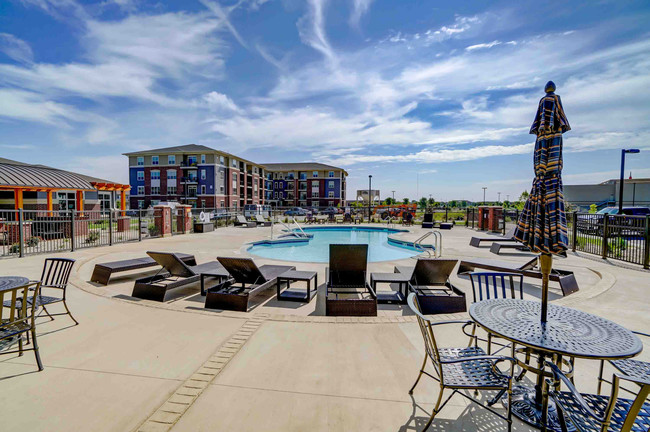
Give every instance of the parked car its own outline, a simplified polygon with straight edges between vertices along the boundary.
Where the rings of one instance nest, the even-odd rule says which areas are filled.
[[[321,211],[320,210],[320,214],[327,215],[335,215],[343,212],[342,211],[342,210],[335,207],[329,207],[325,209]]]
[[[308,211],[302,208],[298,207],[294,207],[290,209],[285,211],[284,214],[286,216],[303,216],[307,215]]]
[[[247,204],[244,208],[244,216],[248,219],[255,217],[257,215],[262,216],[267,219],[271,213],[271,206],[267,205],[253,204]]]
[[[604,219],[607,215],[612,216],[619,215],[619,211],[618,207],[605,207],[595,214],[583,216],[578,219],[577,230],[582,233],[600,236],[603,236]],[[609,220],[610,228],[607,235],[633,235],[637,234],[635,228],[640,228],[641,224],[638,217],[633,217],[629,218],[618,218]],[[645,216],[650,215],[650,207],[623,207],[623,216]]]
[[[623,207],[622,212],[624,215],[637,216],[643,216],[650,215],[650,207]],[[597,212],[596,214],[606,214],[615,215],[619,214],[618,211],[618,207],[605,207]]]

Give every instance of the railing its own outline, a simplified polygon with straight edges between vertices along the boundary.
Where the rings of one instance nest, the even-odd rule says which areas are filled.
[[[567,214],[570,247],[574,251],[579,251],[597,255],[602,257],[640,265],[647,269],[650,263],[650,216],[642,216],[612,215],[583,213],[577,213]]]
[[[421,244],[425,239],[432,235],[434,236],[434,242],[433,246],[434,250],[433,257],[440,257],[442,254],[442,234],[438,231],[429,231],[417,239],[413,243],[415,249],[422,253],[412,258],[419,258],[426,252],[428,257],[432,257],[431,248],[426,248]]]

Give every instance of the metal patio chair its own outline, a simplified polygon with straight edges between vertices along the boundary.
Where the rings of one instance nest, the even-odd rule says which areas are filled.
[[[647,432],[650,428],[650,403],[645,401],[650,393],[650,380],[647,376],[645,379],[614,374],[612,380],[612,388],[610,396],[605,396],[579,393],[569,378],[554,364],[546,361],[546,366],[552,371],[554,380],[546,379],[543,383],[543,390],[550,397],[543,400],[552,399],[556,405],[561,427],[563,432],[568,432],[567,420],[578,432]],[[639,385],[640,389],[634,400],[618,398],[620,380],[628,381]],[[564,392],[557,390],[561,384],[567,385],[568,391]],[[544,413],[548,407],[543,407]]]
[[[0,354],[7,354],[18,353],[21,357],[24,350],[33,350],[34,352],[39,371],[43,371],[43,367],[40,357],[38,344],[35,329],[36,302],[24,302],[20,300],[29,296],[30,291],[36,296],[40,295],[41,282],[37,281],[32,281],[25,285],[8,290],[0,293]],[[31,333],[33,341],[30,348],[24,348],[23,343],[23,333],[29,337],[29,333]],[[4,351],[2,349],[8,349],[17,342],[18,344],[18,350]],[[5,301],[8,296],[10,299]]]
[[[629,358],[631,359],[613,360],[608,362],[623,375],[626,377],[638,378],[648,380],[650,379],[650,363]],[[598,381],[598,386],[597,393],[601,395],[602,382],[612,384],[612,382],[603,378],[605,360],[601,360]],[[650,334],[634,331],[632,332],[636,334],[650,339]],[[621,386],[621,389],[630,393],[637,394],[634,392]]]
[[[36,308],[42,307],[44,311],[52,321],[54,316],[67,315],[78,325],[78,321],[74,318],[69,309],[66,302],[66,292],[69,279],[75,260],[64,258],[46,258],[45,260],[40,282],[41,284],[39,294],[27,300],[31,303],[34,297],[36,298]],[[45,307],[57,303],[62,303],[66,311],[65,313],[57,313],[51,314]],[[46,287],[52,295],[43,295],[43,291]]]
[[[512,423],[511,407],[512,377],[514,370],[515,359],[504,356],[486,355],[485,351],[474,344],[475,337],[465,332],[466,328],[473,325],[473,321],[465,321],[461,320],[436,322],[421,313],[416,294],[412,292],[408,298],[408,305],[416,316],[423,337],[425,351],[424,360],[419,374],[408,394],[412,394],[422,375],[426,375],[441,384],[438,397],[430,418],[422,430],[428,429],[437,413],[441,411],[454,394],[458,394],[481,406],[507,422],[509,432],[511,431]],[[467,348],[439,348],[435,336],[434,327],[447,324],[463,324],[463,333],[470,338]],[[496,390],[500,395],[502,391],[507,392],[508,403],[507,414],[503,415],[490,407],[499,400],[495,397],[485,404],[462,391],[471,389],[476,393],[480,390]],[[497,368],[497,364],[505,361],[510,362],[510,375],[505,374]],[[425,371],[427,361],[431,361],[434,371],[434,375]],[[453,391],[450,396],[441,404],[445,388]]]

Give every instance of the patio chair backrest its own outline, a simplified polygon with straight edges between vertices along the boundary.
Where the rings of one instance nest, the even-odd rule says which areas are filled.
[[[484,272],[471,272],[469,275],[472,286],[473,294],[473,302],[481,301],[489,299],[523,299],[523,275],[514,273]]]
[[[366,287],[366,282],[368,248],[368,244],[331,244],[329,254],[329,285],[333,287]]]
[[[25,285],[5,290],[0,293],[0,340],[12,338],[34,327],[35,312],[38,304],[36,301],[20,301],[29,297],[32,291],[35,296],[40,296],[41,281],[30,281]]]
[[[433,222],[433,214],[431,213],[425,213],[423,218],[423,222]]]
[[[196,273],[179,258],[176,254],[169,252],[163,252],[147,251],[147,254],[152,258],[168,272],[173,276],[180,277],[189,277],[196,276]]]
[[[411,284],[418,286],[426,286],[445,285],[458,261],[459,260],[453,259],[421,258],[418,259],[411,277]]]
[[[64,258],[47,258],[45,259],[41,278],[41,286],[46,287],[59,288],[65,290],[67,286],[75,260]]]
[[[439,362],[439,353],[433,329],[429,320],[422,314],[420,306],[415,293],[410,293],[407,299],[407,304],[411,310],[416,316],[422,336],[426,353],[432,361],[441,379],[442,379],[442,369]]]
[[[268,281],[267,280],[252,259],[248,258],[222,257],[218,257],[217,259],[223,266],[237,283],[253,285],[260,284]]]

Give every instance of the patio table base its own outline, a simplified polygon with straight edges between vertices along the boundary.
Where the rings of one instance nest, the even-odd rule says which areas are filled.
[[[524,422],[538,429],[542,429],[542,407],[535,402],[535,388],[522,385],[513,385],[512,394],[512,414]],[[561,428],[556,406],[553,400],[548,400],[548,414],[546,424],[547,431],[561,432]],[[507,410],[507,394],[500,400]],[[575,427],[568,421],[567,426],[568,431],[576,431]]]

